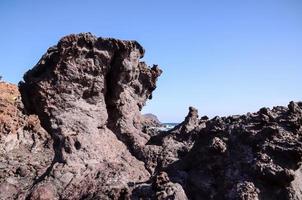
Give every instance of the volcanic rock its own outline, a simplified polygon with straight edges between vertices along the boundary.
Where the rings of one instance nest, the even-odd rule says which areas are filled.
[[[54,156],[54,152],[52,147],[53,143],[49,134],[41,127],[39,119],[36,115],[26,115],[22,112],[23,107],[17,87],[14,85],[1,82],[0,85],[0,161],[0,199],[24,199],[28,190],[38,181],[38,177],[42,176],[51,164]]]
[[[144,54],[144,49],[135,41],[126,41],[109,38],[98,38],[89,33],[65,36],[54,46],[48,49],[36,66],[24,75],[24,81],[19,84],[20,96],[17,86],[1,82],[0,87],[0,199],[24,199],[28,200],[55,199],[180,199],[202,200],[207,199],[302,199],[302,102],[290,102],[288,107],[277,106],[272,109],[264,108],[255,113],[225,117],[199,117],[197,109],[190,107],[188,114],[184,121],[171,130],[150,134],[143,128],[152,123],[142,116],[140,112],[146,101],[151,98],[161,71],[156,65],[150,68],[140,60]]]
[[[226,117],[221,118],[217,117],[207,121],[205,127],[199,131],[192,149],[181,159],[167,167],[171,180],[182,183],[189,199],[302,199],[301,174],[302,167],[301,166],[302,156],[301,129],[302,115],[300,111],[302,104],[291,102],[288,107],[274,107],[272,110],[265,108],[256,113],[246,115]]]
[[[99,198],[109,197],[114,190],[114,199],[122,195],[123,191],[128,188],[128,183],[142,182],[147,180],[150,175],[144,166],[143,162],[137,159],[136,155],[147,141],[149,136],[141,131],[141,116],[140,111],[146,100],[151,97],[151,93],[155,88],[155,81],[162,71],[156,66],[150,68],[143,62],[138,61],[145,54],[143,49],[136,41],[124,41],[112,39],[97,38],[87,32],[86,34],[70,35],[61,39],[56,46],[50,48],[34,68],[24,75],[24,82],[20,82],[20,89],[25,108],[28,113],[33,113],[38,115],[42,125],[50,135],[54,144],[53,149],[55,154],[49,167],[41,177],[31,186],[29,198],[35,199],[41,193],[47,193],[51,196],[64,199]]]

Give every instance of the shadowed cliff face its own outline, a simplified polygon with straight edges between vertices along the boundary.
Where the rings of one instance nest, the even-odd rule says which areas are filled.
[[[136,199],[242,199],[246,200],[267,199],[302,199],[301,163],[302,159],[302,103],[291,102],[287,107],[263,108],[258,112],[245,115],[209,119],[205,116],[199,117],[197,109],[190,107],[188,115],[183,122],[168,132],[155,131],[151,133],[141,130],[151,123],[141,116],[140,112],[147,99],[151,98],[161,71],[156,65],[151,68],[139,60],[144,56],[144,50],[137,42],[112,39],[98,38],[89,33],[65,36],[55,46],[49,48],[35,67],[24,74],[24,81],[19,84],[22,100],[16,86],[0,82],[0,199]]]

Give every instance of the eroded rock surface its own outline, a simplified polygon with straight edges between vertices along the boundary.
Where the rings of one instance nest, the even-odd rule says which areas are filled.
[[[275,107],[271,110],[267,108],[263,108],[258,112],[240,116],[221,117],[216,117],[211,120],[206,121],[205,127],[199,130],[193,147],[185,156],[167,167],[171,179],[182,184],[190,199],[302,199],[301,175],[302,147],[301,139],[302,103],[298,103],[290,102],[288,108],[284,107]]]
[[[11,84],[0,82],[0,199],[24,199],[31,188],[45,172],[51,164],[54,156],[54,152],[52,146],[53,143],[49,134],[41,127],[39,119],[36,115],[26,115],[22,113],[23,106],[20,100],[20,95],[16,86]]]
[[[38,195],[40,190],[44,191],[48,188],[55,188],[49,193],[59,198],[84,198],[86,194],[90,198],[112,192],[112,188],[116,188],[115,197],[116,199],[126,187],[129,182],[139,182],[146,181],[150,175],[144,166],[143,162],[139,160],[137,154],[148,140],[149,136],[141,131],[140,119],[141,119],[140,111],[146,100],[151,97],[151,93],[155,88],[155,81],[162,71],[156,66],[150,68],[143,62],[138,61],[144,54],[144,50],[137,42],[98,38],[86,32],[86,34],[70,35],[62,38],[56,46],[50,48],[35,67],[24,75],[24,81],[19,85],[25,107],[28,112],[37,114],[41,120],[43,126],[50,134],[54,143],[55,155],[51,166],[45,177],[35,184],[32,191],[32,198]]]
[[[197,109],[190,107],[188,114],[184,121],[170,131],[150,134],[143,129],[146,123],[140,112],[146,101],[152,97],[152,92],[156,87],[156,80],[162,71],[155,65],[151,68],[139,60],[144,56],[144,50],[137,42],[112,39],[98,38],[88,33],[64,36],[56,46],[50,47],[35,67],[27,72],[19,86],[20,95],[16,86],[0,82],[0,199],[23,199],[30,200],[53,199],[174,199],[182,200],[187,199],[302,199],[302,170],[301,166],[302,156],[302,103],[291,102],[287,107],[263,108],[258,112],[245,115],[209,119],[205,116],[199,117]]]

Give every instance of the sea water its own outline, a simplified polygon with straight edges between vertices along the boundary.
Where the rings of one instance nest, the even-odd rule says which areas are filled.
[[[173,129],[175,126],[179,124],[180,123],[162,123],[163,127],[161,128],[159,128],[163,131],[167,131]]]

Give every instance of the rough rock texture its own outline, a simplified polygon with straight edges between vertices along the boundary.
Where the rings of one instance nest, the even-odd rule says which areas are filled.
[[[302,117],[302,103],[297,103],[291,102],[287,108],[283,107],[275,107],[271,110],[267,108],[262,108],[259,112],[240,116],[233,116],[220,118],[216,117],[211,120],[206,121],[205,126],[198,133],[193,148],[181,159],[168,166],[167,170],[171,180],[181,183],[190,199],[302,199],[301,167],[302,155],[301,131]]]
[[[130,198],[134,200],[143,199],[151,199],[166,200],[170,199],[181,200],[187,200],[187,197],[182,187],[179,183],[174,183],[170,181],[168,176],[166,172],[160,172],[160,173],[156,175],[148,182],[141,184],[140,184],[133,190],[132,191]]]
[[[156,66],[150,68],[143,62],[138,61],[145,54],[143,49],[136,41],[126,41],[98,38],[88,33],[87,34],[71,35],[62,38],[56,46],[50,48],[35,67],[24,75],[24,82],[20,82],[20,89],[25,107],[28,112],[37,114],[45,128],[51,136],[54,143],[53,147],[55,155],[51,164],[45,174],[33,187],[30,197],[34,199],[46,190],[52,196],[65,199],[86,198],[101,198],[106,193],[111,193],[115,187],[114,198],[121,196],[128,183],[146,181],[150,175],[144,166],[143,162],[138,160],[135,156],[147,141],[149,136],[141,131],[140,122],[141,118],[140,111],[146,100],[151,97],[151,93],[155,88],[155,81],[162,71]]]
[[[0,82],[0,199],[2,200],[19,198],[17,199],[24,199],[27,193],[38,179],[39,176],[40,178],[51,164],[54,154],[52,146],[52,141],[50,136],[41,126],[38,117],[35,115],[24,115],[22,112],[22,104],[20,100],[20,95],[16,86],[11,84]]]
[[[179,199],[249,199],[302,199],[302,127],[302,103],[291,102],[287,107],[263,108],[258,112],[245,115],[209,119],[205,116],[200,118],[196,109],[190,106],[187,116],[183,122],[170,131],[150,134],[144,130],[145,121],[140,112],[147,99],[151,98],[161,71],[156,65],[151,68],[139,60],[144,56],[144,50],[137,42],[98,38],[88,33],[67,36],[61,39],[57,45],[50,48],[33,69],[27,72],[19,86],[21,97],[16,86],[0,82],[0,199],[24,199],[28,200],[57,199]]]
[[[205,127],[205,123],[208,118],[206,117],[198,118],[198,110],[192,107],[189,107],[189,111],[184,121],[169,131],[167,132],[160,132],[159,134],[152,136],[145,147],[146,151],[148,155],[146,160],[147,162],[146,166],[153,170],[150,171],[160,171],[168,166],[172,163],[177,161],[189,152],[193,146],[196,139],[197,135],[201,128]]]

